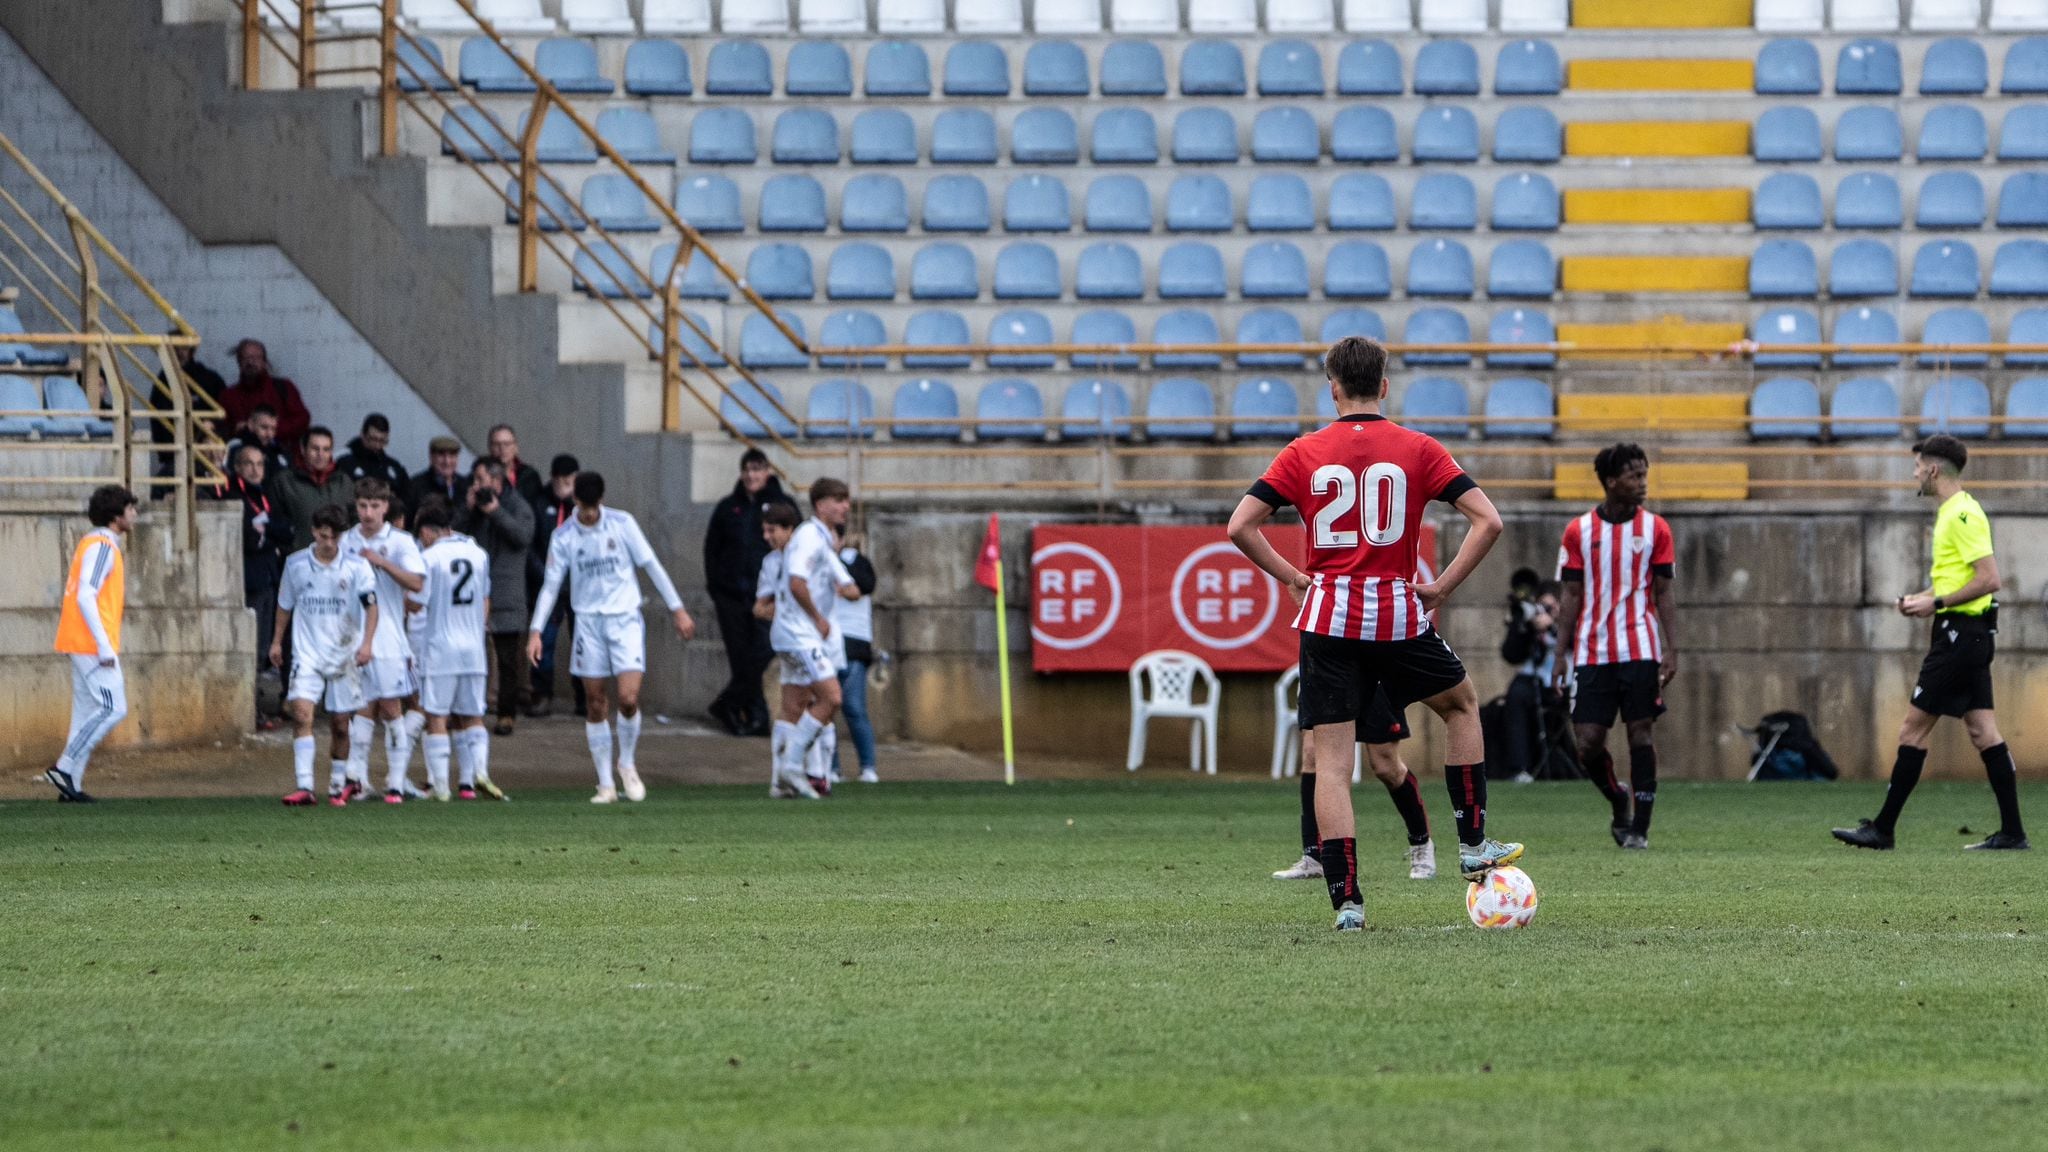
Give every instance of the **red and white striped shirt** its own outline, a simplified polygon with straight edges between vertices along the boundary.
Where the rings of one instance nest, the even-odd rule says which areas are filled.
[[[1675,544],[1668,522],[1640,507],[1632,518],[1620,523],[1609,522],[1594,509],[1567,524],[1559,553],[1557,580],[1584,584],[1573,659],[1578,667],[1638,661],[1661,662],[1661,631],[1655,614],[1654,579],[1674,574]]]

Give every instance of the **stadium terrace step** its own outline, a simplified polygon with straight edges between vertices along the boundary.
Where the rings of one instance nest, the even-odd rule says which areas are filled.
[[[1660,501],[1741,501],[1749,498],[1749,467],[1744,462],[1703,462],[1659,461],[1653,469],[1651,498]],[[1580,502],[1602,500],[1604,491],[1589,465],[1559,463],[1554,465],[1554,496],[1557,500]]]
[[[1718,350],[1746,337],[1746,326],[1740,323],[1699,322],[1678,316],[1665,316],[1653,321],[1606,323],[1560,323],[1557,329],[1559,342],[1609,346],[1633,346],[1644,347],[1681,345],[1702,350]],[[1584,360],[1639,359],[1642,354],[1625,352],[1603,353],[1569,353],[1566,358]],[[1699,352],[1666,352],[1659,359],[1694,359]]]
[[[1749,258],[1741,256],[1569,256],[1560,261],[1562,289],[1567,292],[1625,293],[1745,293],[1748,288]]]
[[[1721,393],[1588,393],[1563,395],[1558,400],[1558,417],[1561,428],[1568,432],[1617,431],[1652,429],[1684,432],[1737,430],[1744,428],[1749,399],[1745,392]]]
[[[1570,188],[1563,191],[1564,222],[1574,224],[1746,224],[1751,218],[1751,191],[1746,188],[1638,188],[1594,189]]]
[[[1746,28],[1752,23],[1752,0],[1577,0],[1572,6],[1571,23],[1577,29],[1675,29]]]
[[[1750,151],[1751,125],[1747,120],[1703,120],[1693,121],[1643,120],[1635,121],[1573,121],[1565,124],[1565,155],[1573,157],[1707,157],[1747,155]]]
[[[1634,91],[1727,91],[1748,93],[1754,91],[1755,62],[1745,59],[1580,58],[1568,62],[1566,88],[1574,90]]]

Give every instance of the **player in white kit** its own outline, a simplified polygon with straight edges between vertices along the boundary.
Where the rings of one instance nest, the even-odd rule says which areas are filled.
[[[507,798],[488,777],[488,730],[483,726],[488,678],[486,627],[491,592],[489,556],[471,537],[452,531],[448,508],[436,500],[422,509],[414,523],[427,569],[420,635],[421,703],[427,719],[424,745],[431,793],[436,800],[450,800],[450,752],[459,766],[459,793],[462,799],[475,799],[479,787],[497,799]]]
[[[315,707],[324,705],[330,714],[333,779],[342,780],[350,748],[350,719],[364,703],[362,672],[373,659],[374,631],[380,615],[374,573],[364,561],[341,554],[338,542],[350,523],[347,511],[337,504],[319,508],[312,517],[313,545],[288,557],[281,582],[276,623],[269,658],[274,667],[284,668],[283,640],[290,630],[293,655],[286,694],[286,707],[294,726],[293,756],[296,788],[282,799],[289,807],[314,805]],[[330,803],[338,807],[347,804],[346,792],[338,786],[330,795]]]
[[[575,615],[571,671],[586,688],[586,738],[599,781],[592,803],[614,803],[620,790],[614,786],[612,729],[607,723],[611,705],[610,680],[617,682],[617,778],[628,801],[643,800],[646,793],[635,759],[642,722],[638,698],[645,669],[645,633],[636,568],[645,571],[670,612],[678,635],[686,641],[694,635],[694,622],[635,519],[628,513],[602,506],[605,482],[598,472],[578,472],[574,483],[575,515],[558,526],[550,541],[543,586],[535,603],[528,643],[528,658],[537,665],[542,655],[541,632],[553,609],[564,578],[571,578],[571,606]]]
[[[861,594],[838,557],[838,537],[850,510],[850,493],[843,481],[821,477],[810,488],[813,517],[789,531],[779,546],[782,561],[770,638],[780,666],[781,708],[772,743],[776,757],[776,777],[785,790],[807,799],[829,792],[829,765],[836,757],[836,731],[833,724],[842,699],[837,673],[844,664],[843,639],[836,634],[829,614],[834,606],[833,595],[855,600]],[[764,536],[774,548],[789,517],[785,512],[772,518],[763,510]]]
[[[404,601],[424,588],[425,565],[413,536],[387,523],[391,494],[387,482],[370,476],[357,482],[355,503],[358,523],[340,539],[342,554],[360,558],[375,570],[380,602],[386,606],[375,628],[373,660],[364,670],[365,705],[351,723],[346,785],[352,799],[368,791],[368,761],[378,719],[385,723],[387,763],[385,803],[404,803],[403,780],[412,751],[413,737],[403,721],[404,701],[415,692],[410,649],[405,634]]]

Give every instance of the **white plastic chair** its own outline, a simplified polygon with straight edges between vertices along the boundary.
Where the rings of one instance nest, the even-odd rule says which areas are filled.
[[[883,34],[943,34],[946,30],[946,11],[945,0],[878,0],[876,17],[877,31]]]
[[[704,34],[712,31],[713,21],[710,0],[642,0],[642,26],[644,33],[651,36]]]
[[[1996,31],[2035,30],[2048,29],[2048,0],[1991,0],[1988,21],[1989,28]]]
[[[1488,26],[1488,0],[1419,0],[1417,27],[1424,32],[1485,32]]]
[[[1754,7],[1754,27],[1759,31],[1782,32],[1814,32],[1822,30],[1825,24],[1825,0],[1756,0]]]
[[[1568,0],[1500,0],[1499,27],[1502,32],[1563,32],[1567,28],[1569,17]]]
[[[797,0],[798,28],[804,35],[827,34],[864,33],[868,30],[867,6],[865,0]]]
[[[1190,6],[1188,17],[1189,32],[1216,34],[1244,34],[1256,32],[1258,25],[1258,0],[1196,0]]]
[[[1127,769],[1135,772],[1145,757],[1147,724],[1154,718],[1187,718],[1195,721],[1190,738],[1191,771],[1217,772],[1216,732],[1221,682],[1211,667],[1198,656],[1179,650],[1160,650],[1145,654],[1130,668],[1131,722]],[[1204,700],[1195,701],[1197,683],[1205,687]]]
[[[1413,28],[1411,0],[1342,0],[1343,25],[1347,32],[1362,32],[1406,31]]]
[[[790,25],[787,0],[720,0],[720,30],[729,33],[779,34],[788,32]]]
[[[1273,778],[1293,777],[1299,773],[1301,754],[1301,736],[1296,696],[1299,680],[1299,669],[1297,665],[1288,669],[1276,684],[1274,692],[1275,726],[1271,772]],[[1354,744],[1353,785],[1361,783],[1363,770],[1361,749]]]
[[[1022,32],[1024,25],[1023,0],[972,0],[967,6],[956,8],[954,15],[954,28],[959,33],[1002,34],[1016,34]]]
[[[1086,34],[1100,33],[1103,27],[1100,0],[1033,0],[1033,29],[1039,33]]]
[[[1180,31],[1180,11],[1178,0],[1110,0],[1110,27],[1118,33],[1168,33]],[[1198,7],[1209,0],[1197,0]]]
[[[1913,31],[1975,31],[1983,14],[1982,0],[1912,0],[1910,26]]]
[[[1896,31],[1900,25],[1899,0],[1831,0],[1831,27],[1837,31]]]
[[[637,29],[627,0],[562,0],[561,9],[563,23],[570,33],[581,35],[633,35]]]
[[[1331,0],[1266,0],[1266,19],[1268,31],[1279,33],[1329,32],[1335,29],[1335,14]]]

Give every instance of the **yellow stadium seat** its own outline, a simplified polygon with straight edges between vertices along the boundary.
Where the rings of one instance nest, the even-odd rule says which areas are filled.
[[[1581,28],[1749,28],[1752,20],[1752,0],[1574,0],[1571,14],[1573,26]]]
[[[1565,257],[1561,262],[1561,283],[1566,292],[1603,293],[1742,293],[1748,290],[1748,257]]]
[[[1653,321],[1609,324],[1565,323],[1558,325],[1557,337],[1560,342],[1626,349],[1674,348],[1679,350],[1650,354],[1648,358],[1690,360],[1702,355],[1722,353],[1729,345],[1746,338],[1746,327],[1740,323],[1714,323],[1692,322],[1681,316],[1668,315]],[[1594,352],[1564,352],[1566,358],[1588,360],[1645,358],[1645,353],[1628,351]]]
[[[1749,397],[1745,392],[1723,393],[1574,393],[1558,397],[1558,419],[1563,431],[1724,431],[1745,429]]]
[[[1754,62],[1746,59],[1579,58],[1568,62],[1566,88],[1581,90],[1659,91],[1726,91],[1749,92],[1754,89]]]
[[[1660,462],[1652,462],[1649,478],[1649,495],[1652,500],[1671,501],[1744,501],[1749,497],[1748,466],[1742,462]],[[1558,463],[1553,466],[1554,498],[1562,501],[1593,502],[1603,499],[1604,493],[1589,463]]]
[[[1742,224],[1751,219],[1751,191],[1745,187],[1692,189],[1666,188],[1566,189],[1563,194],[1563,211],[1565,223],[1608,224],[1686,224],[1709,223]]]
[[[1565,154],[1572,156],[1599,157],[1689,157],[1712,156],[1745,157],[1750,153],[1750,122],[1745,120],[1704,120],[1644,121],[1576,121],[1565,124]]]

